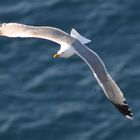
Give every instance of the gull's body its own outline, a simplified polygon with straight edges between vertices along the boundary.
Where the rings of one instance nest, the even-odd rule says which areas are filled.
[[[29,26],[21,24],[15,23],[11,23],[5,24],[5,23],[0,25],[0,34],[1,36],[14,37],[32,37],[46,39],[53,41],[61,45],[60,49],[54,57],[64,57],[66,58],[76,54],[79,56],[88,64],[97,80],[99,84],[102,88],[104,92],[107,97],[123,115],[130,119],[133,119],[133,115],[127,104],[122,92],[114,81],[110,76],[108,73],[104,64],[98,55],[93,51],[85,46],[86,42],[87,43],[91,41],[83,37],[73,29],[72,28],[71,35],[70,35],[66,33],[59,29],[51,27],[46,26],[42,27]]]

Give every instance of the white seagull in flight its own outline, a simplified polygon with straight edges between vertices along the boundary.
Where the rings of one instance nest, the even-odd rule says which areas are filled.
[[[88,65],[92,71],[99,84],[103,90],[106,96],[121,113],[125,116],[130,119],[133,119],[133,114],[126,101],[121,90],[119,88],[115,82],[108,73],[104,64],[100,57],[93,51],[84,45],[90,42],[92,40],[87,39],[82,36],[74,29],[72,29],[70,35],[63,31],[59,29],[52,27],[44,26],[40,27],[34,26],[28,26],[23,24],[13,23],[2,23],[4,24],[0,24],[0,36],[15,37],[24,37],[22,38],[30,37],[46,39],[53,41],[59,44],[60,44],[60,50],[54,56],[54,58],[62,57],[65,58],[71,57],[72,55],[76,54],[82,58]]]

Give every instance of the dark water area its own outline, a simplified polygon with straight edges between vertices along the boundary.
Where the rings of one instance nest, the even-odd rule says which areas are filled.
[[[140,138],[140,90],[140,5],[140,1],[136,0],[109,0],[107,1],[101,0],[41,0],[37,1],[29,0],[0,0],[0,22],[17,22],[31,25],[44,26],[53,26],[61,29],[69,33],[73,27],[84,36],[92,40],[87,46],[99,54],[103,60],[109,72],[122,90],[134,113],[134,117],[133,121],[128,120],[118,112],[106,98],[89,68],[78,56],[74,56],[68,59],[55,59],[51,56],[59,50],[59,45],[46,40],[36,39],[30,39],[10,38],[0,37],[0,140],[95,140],[139,140]]]

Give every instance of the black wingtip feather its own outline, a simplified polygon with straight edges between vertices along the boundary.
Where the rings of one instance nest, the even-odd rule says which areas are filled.
[[[115,107],[125,116],[129,119],[133,119],[133,114],[131,110],[128,106],[127,102],[125,101],[123,105],[115,104],[112,102]]]

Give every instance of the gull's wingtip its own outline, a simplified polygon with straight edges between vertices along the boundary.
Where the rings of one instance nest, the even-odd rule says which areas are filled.
[[[0,36],[15,37],[19,37],[23,35],[21,34],[25,33],[23,31],[23,27],[22,29],[23,25],[22,24],[14,23],[0,23]]]
[[[1,27],[7,23],[0,23],[0,27]]]
[[[116,104],[112,102],[115,107],[127,118],[131,120],[133,120],[133,114],[126,101],[125,100],[123,105]]]
[[[0,23],[0,35],[2,35],[2,25],[4,24]]]
[[[0,35],[3,36],[3,26],[7,24],[5,23],[0,23]]]
[[[126,118],[132,120],[133,120],[134,116],[133,118],[133,114],[132,116],[126,115]]]

